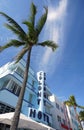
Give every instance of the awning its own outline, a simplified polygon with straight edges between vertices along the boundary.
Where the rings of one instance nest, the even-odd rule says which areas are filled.
[[[70,128],[67,126],[61,123],[61,127],[67,130],[72,130],[72,128]]]
[[[66,129],[67,130],[68,130],[68,126],[65,125],[61,123],[61,127]]]
[[[35,130],[48,130],[53,130],[53,128],[51,129],[51,127],[48,127],[48,126],[41,123],[39,123],[29,118],[23,114],[20,114],[20,118],[18,128],[27,128]],[[14,113],[15,112],[9,112],[11,113],[0,114],[0,123],[11,125],[12,120]]]

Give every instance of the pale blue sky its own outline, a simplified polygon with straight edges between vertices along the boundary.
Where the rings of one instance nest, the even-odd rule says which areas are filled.
[[[0,0],[0,11],[2,11],[6,13],[10,16],[14,18],[20,25],[23,20],[28,19],[29,14],[30,4],[32,1],[36,4],[38,8],[38,12],[37,19],[43,12],[43,5],[47,5],[49,9],[49,15],[44,30],[43,30],[39,39],[41,41],[49,39],[53,40],[58,43],[59,47],[57,51],[53,53],[48,49],[40,48],[33,50],[32,54],[31,65],[32,67],[35,71],[36,72],[40,70],[44,70],[47,74],[47,82],[49,86],[53,93],[54,93],[58,96],[60,100],[64,100],[68,99],[69,96],[73,94],[76,98],[78,102],[80,105],[84,105],[84,13],[83,15],[84,9],[84,0],[74,0],[76,1],[70,0],[31,0],[13,0],[15,1],[7,0]],[[3,25],[6,21],[1,15],[0,18],[0,45],[2,45],[8,41],[10,39],[15,37],[10,31],[6,29]],[[16,55],[19,50],[20,49],[11,49],[11,48],[6,50],[2,53],[0,55],[1,60],[0,61],[0,66],[1,66],[9,61]],[[26,30],[25,26],[21,26]]]

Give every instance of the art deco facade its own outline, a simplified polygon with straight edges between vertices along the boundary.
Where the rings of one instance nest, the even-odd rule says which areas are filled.
[[[52,126],[57,130],[78,130],[79,129],[78,125],[78,121],[77,121],[75,113],[73,109],[69,107],[64,105],[61,101],[59,101],[57,97],[53,94],[54,95],[50,96],[50,101],[52,102],[53,106],[53,108],[51,108],[52,118],[53,119],[52,122]]]
[[[23,101],[21,112],[27,116],[38,122],[43,123],[52,127],[56,129],[57,130],[78,130],[76,126],[75,128],[72,124],[71,120],[72,116],[70,113],[68,108],[57,99],[55,95],[53,95],[47,85],[46,80],[46,73],[42,71],[36,73],[38,74],[36,76],[34,72],[30,67],[28,75],[28,79],[26,87],[26,89]],[[11,112],[15,110],[16,105],[21,88],[21,85],[23,81],[23,77],[25,68],[25,61],[23,60],[22,59],[19,63],[15,64],[15,61],[11,62],[8,63],[0,68],[0,114],[2,113]],[[77,123],[76,120],[77,119],[74,119],[75,123]]]
[[[39,122],[41,122],[48,125],[52,125],[52,121],[50,111],[51,106],[52,108],[52,104],[48,99],[51,94],[51,93],[46,84],[46,74],[42,71],[37,73],[37,79],[36,76],[33,71],[30,67],[28,75],[28,79],[25,93],[23,103],[21,112],[27,116],[28,116],[35,120]],[[16,65],[14,61],[12,62],[7,63],[7,64],[0,68],[0,113],[4,113],[14,111],[15,109],[16,104],[18,99],[19,93],[21,89],[21,85],[23,80],[23,78],[25,67],[25,62],[26,61],[22,60],[18,63]]]

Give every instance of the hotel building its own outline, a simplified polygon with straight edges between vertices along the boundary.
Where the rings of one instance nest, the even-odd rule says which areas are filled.
[[[49,100],[49,96],[51,95],[51,93],[49,89],[46,84],[46,74],[42,71],[38,72],[37,75],[37,79],[34,71],[30,68],[29,67],[28,79],[26,87],[26,89],[23,101],[22,108],[21,112],[27,116],[30,117],[35,120],[51,126],[52,125],[52,121],[50,111],[51,106],[52,108],[52,104]],[[25,64],[26,65],[24,60],[22,60],[16,64],[15,65],[15,61],[11,62],[8,63],[0,68],[0,113],[12,112],[16,109],[15,108],[18,98],[21,89],[21,85],[23,81],[23,77],[25,68]]]
[[[52,101],[53,107],[54,108],[51,108],[52,117],[53,121],[52,122],[54,123],[52,124],[55,129],[58,130],[72,130],[68,116],[67,110],[65,105],[60,101],[59,101],[57,97],[53,94],[50,98],[51,103]]]
[[[57,130],[77,130],[78,127],[74,127],[71,121],[72,115],[70,112],[68,107],[64,106],[64,104],[59,101],[56,97],[56,96],[52,94],[46,82],[46,73],[42,71],[37,72],[37,75],[35,75],[34,71],[30,68],[29,67],[28,78],[28,79],[24,96],[21,112],[22,113],[27,116],[40,123],[42,123],[52,127]],[[22,59],[21,61],[16,64],[15,65],[15,61],[11,62],[8,63],[0,68],[0,114],[10,112],[14,112],[18,98],[21,89],[21,85],[23,81],[23,77],[25,68],[26,65],[24,60]],[[76,120],[75,118],[74,121]],[[75,123],[77,126],[76,122]]]

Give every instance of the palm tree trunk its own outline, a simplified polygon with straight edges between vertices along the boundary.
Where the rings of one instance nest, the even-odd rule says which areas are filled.
[[[77,121],[79,122],[81,130],[83,130],[81,123],[76,110],[76,106],[74,106],[74,109]]]
[[[30,60],[31,52],[32,48],[30,48],[30,49],[27,56],[26,66],[24,74],[24,78],[23,81],[22,86],[18,100],[15,110],[14,116],[12,122],[10,129],[11,130],[17,130],[19,121],[20,114],[23,100],[26,86],[27,81],[28,77],[28,73],[30,64]]]
[[[78,115],[77,115],[80,126],[81,130],[83,130],[83,128],[80,120]]]

